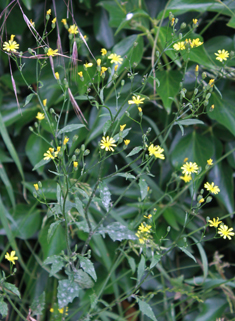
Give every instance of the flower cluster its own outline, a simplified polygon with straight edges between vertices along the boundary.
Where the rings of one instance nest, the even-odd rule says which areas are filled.
[[[62,147],[58,146],[56,151],[54,150],[55,149],[50,147],[44,155],[43,154],[44,158],[42,159],[46,160],[55,159],[58,155],[59,152],[61,148]]]
[[[13,263],[14,265],[15,263],[15,261],[18,260],[18,257],[15,256],[16,252],[15,251],[11,251],[10,255],[8,252],[7,252],[5,256],[5,259],[9,260],[8,261]]]
[[[223,224],[221,220],[220,222],[218,216],[216,220],[214,217],[212,222],[212,220],[208,220],[209,226],[217,228],[219,226],[218,230],[218,234],[225,239],[228,238],[230,240],[231,240],[231,236],[234,236],[233,228],[228,228],[228,226]]]
[[[136,234],[137,238],[138,236],[139,241],[141,244],[145,244],[148,240],[152,238],[151,234],[150,236],[152,226],[145,223],[141,223],[141,224],[138,228],[138,230]]]
[[[193,48],[201,46],[204,43],[202,42],[201,42],[199,38],[195,38],[197,39],[187,39],[184,41],[179,42],[174,44],[173,47],[174,49],[178,51],[181,50],[185,50],[188,43],[192,49]]]
[[[192,180],[191,174],[193,173],[197,173],[198,169],[199,169],[197,164],[195,163],[197,162],[191,163],[193,162],[187,162],[181,167],[182,171],[182,174],[184,174],[184,176],[180,176],[181,179],[186,183]],[[188,160],[188,158],[184,159],[187,160]]]
[[[150,156],[154,155],[155,157],[156,158],[165,159],[165,157],[162,153],[164,152],[164,149],[159,146],[155,146],[152,144],[148,147],[149,155]]]
[[[17,52],[17,49],[19,49],[19,44],[15,41],[14,40],[15,35],[11,35],[10,40],[8,42],[4,42],[3,46],[3,50],[9,52]]]
[[[101,149],[105,149],[106,151],[110,151],[114,152],[113,146],[114,147],[118,146],[115,143],[114,145],[115,141],[111,136],[110,139],[108,135],[107,137],[102,137],[102,139],[100,143],[100,145]]]
[[[221,50],[218,50],[218,53],[215,53],[216,57],[217,55],[216,60],[219,60],[221,62],[226,61],[229,56],[229,54],[227,50],[226,52],[223,48],[222,52]]]

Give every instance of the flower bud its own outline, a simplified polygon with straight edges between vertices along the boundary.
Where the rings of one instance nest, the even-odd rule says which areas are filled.
[[[72,142],[76,142],[77,138],[78,140],[78,135],[74,135],[72,141]]]
[[[186,24],[187,23],[183,22],[180,27],[182,29],[186,28]]]
[[[76,161],[76,155],[73,155],[72,157],[72,161]]]
[[[125,80],[122,80],[121,82],[121,86],[124,86],[125,84]]]
[[[197,87],[196,89],[195,87],[194,94],[195,95],[197,95],[198,91]]]
[[[87,149],[85,150],[83,155],[86,156],[90,154],[90,151],[91,150]]]
[[[212,95],[210,94],[212,93],[208,93],[206,96],[207,101],[210,97]]]
[[[82,152],[86,151],[85,150],[85,145],[83,144],[82,143],[81,148]]]
[[[30,126],[29,125],[29,130],[33,132],[33,128]]]
[[[182,33],[179,33],[179,38],[181,41],[182,37]]]
[[[168,234],[169,233],[171,229],[171,226],[168,226],[167,229]]]
[[[210,196],[208,196],[206,200],[206,203],[208,203],[212,201],[212,197]]]
[[[207,76],[206,72],[203,72],[202,75],[202,79],[205,79]]]
[[[79,155],[80,151],[80,149],[75,149],[75,154],[78,155]]]

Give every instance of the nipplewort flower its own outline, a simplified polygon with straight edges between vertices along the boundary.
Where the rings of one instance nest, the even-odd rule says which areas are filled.
[[[186,162],[186,164],[185,164],[180,168],[183,170],[182,173],[188,175],[192,173],[197,173],[198,167],[198,165],[194,162],[195,163],[189,162],[190,163]]]
[[[107,151],[112,151],[112,152],[115,150],[112,148],[117,146],[115,143],[114,145],[115,141],[111,136],[110,139],[108,135],[107,137],[102,137],[102,139],[100,143],[100,145],[101,149],[105,149]]]
[[[221,190],[217,187],[219,186],[215,186],[213,181],[211,184],[208,182],[204,184],[204,187],[213,194],[218,194],[220,191]]]
[[[5,259],[9,260],[8,261],[13,263],[14,265],[15,263],[15,261],[18,260],[18,257],[15,256],[16,252],[15,251],[11,251],[10,255],[8,252],[7,252],[5,256]]]
[[[229,238],[227,239],[231,240],[231,236],[234,236],[235,233],[231,231],[233,231],[233,228],[228,228],[228,226],[224,225],[220,225],[220,227],[218,229],[218,234],[220,234],[224,239]]]
[[[214,217],[212,222],[212,220],[208,220],[208,222],[210,225],[208,226],[213,227],[217,228],[218,227],[221,222],[222,224],[222,221],[219,221],[219,220],[218,216],[216,220]]]
[[[219,60],[221,62],[228,60],[226,59],[229,58],[229,54],[227,50],[226,52],[223,48],[222,52],[221,50],[218,50],[218,53],[215,53],[216,57],[217,55],[216,60]]]

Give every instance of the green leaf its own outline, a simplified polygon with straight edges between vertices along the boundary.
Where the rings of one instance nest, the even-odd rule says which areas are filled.
[[[31,0],[22,0],[23,3],[28,10],[31,10],[32,8],[32,4]]]
[[[112,138],[116,141],[120,140],[119,139],[119,137],[125,138],[129,133],[129,131],[133,128],[128,128],[126,129],[121,132],[117,134]]]
[[[126,178],[126,180],[129,179],[135,179],[135,176],[129,173],[117,173],[113,176],[117,176]]]
[[[141,254],[141,259],[138,265],[137,276],[138,283],[140,282],[142,277],[143,277],[145,269],[145,257],[142,255]]]
[[[148,190],[148,185],[145,180],[146,179],[140,178],[139,181],[139,185],[141,197],[141,201],[142,200],[147,196]]]
[[[160,82],[160,86],[158,87],[157,92],[162,100],[163,104],[163,106],[166,110],[169,114],[170,113],[173,100],[169,98],[173,98],[179,93],[180,89],[180,83],[182,80],[182,75],[179,71],[173,70],[169,70],[171,71],[158,71],[156,72],[156,76]],[[150,78],[150,83],[153,84],[153,82]]]
[[[112,122],[111,120],[107,120],[104,125],[103,128],[103,135],[105,136],[108,130],[109,129]]]
[[[85,272],[91,276],[95,281],[97,281],[97,277],[94,267],[93,263],[87,258],[80,255],[79,254],[80,265],[81,267],[84,271]]]
[[[152,260],[150,265],[150,269],[151,269],[157,265],[161,259],[162,256],[159,254],[155,254],[152,258]]]
[[[203,273],[204,279],[203,277],[203,282],[205,281],[208,275],[208,269],[209,267],[208,262],[207,255],[203,246],[202,245],[195,237],[191,236],[190,237],[195,243],[199,251],[201,259],[203,269]]]
[[[57,188],[57,184],[55,180],[49,179],[47,180],[45,180],[41,181],[42,185],[42,189],[41,187],[38,191],[39,196],[43,196],[42,194],[46,195],[48,201],[49,200],[57,200],[57,193],[56,195]],[[26,182],[22,184],[32,193],[36,190],[35,189],[32,182],[31,183]]]
[[[52,264],[50,274],[50,276],[52,276],[54,275],[64,267],[66,263],[61,256],[55,255],[49,257],[44,261],[43,265]]]
[[[109,15],[109,26],[112,27],[119,27],[120,24],[126,16],[121,7],[122,6],[116,5],[118,4],[113,1],[102,1],[104,2],[99,2],[98,5],[103,7],[108,11]]]
[[[163,214],[163,216],[167,223],[173,228],[178,231],[180,231],[179,225],[178,225],[175,214],[174,209],[175,208],[169,207],[167,208],[166,208]]]
[[[136,147],[125,157],[129,157],[134,155],[140,152],[143,148],[144,147],[139,146],[137,147]]]
[[[227,24],[227,26],[231,28],[235,28],[235,16],[233,16],[229,21]]]
[[[59,283],[58,287],[57,296],[58,300],[59,308],[62,308],[66,306],[71,302],[73,302],[74,298],[78,297],[79,295],[79,290],[80,288],[78,284],[70,280],[61,280],[57,283]]]
[[[182,120],[176,121],[176,124],[181,125],[189,125],[200,124],[204,124],[204,122],[196,119],[184,119],[186,120]]]
[[[2,297],[0,300],[0,313],[2,317],[6,317],[8,314],[8,307],[7,303],[4,302]]]
[[[108,49],[112,47],[114,44],[114,38],[112,29],[109,27],[108,23],[108,19],[107,12],[102,8],[98,8],[98,10],[96,10],[94,17],[93,25],[94,29],[94,34],[97,41],[101,43],[104,47]]]
[[[134,20],[135,20],[141,17],[148,18],[150,18],[149,17],[148,13],[143,10],[139,9],[136,9],[136,11],[132,13],[129,13],[129,17],[127,14],[126,16],[119,25],[117,31],[116,29],[115,35],[116,35],[123,29],[130,29],[132,28],[131,23],[132,18]],[[138,27],[137,28],[138,30]]]
[[[3,288],[4,288],[10,291],[16,295],[20,298],[21,298],[20,292],[19,291],[17,287],[13,284],[6,282],[3,283]]]
[[[42,315],[43,313],[44,308],[45,310],[45,292],[43,292],[39,297],[33,300],[31,307],[30,307],[32,311],[32,315]]]
[[[233,168],[235,168],[235,142],[233,141],[226,143],[225,147],[226,153],[233,150],[233,154],[232,152],[227,158],[229,165]]]
[[[48,230],[47,239],[47,240],[49,244],[51,238],[56,230],[59,224],[62,224],[60,223],[64,220],[59,220],[51,224],[50,225],[50,226]]]
[[[128,262],[131,268],[132,272],[132,274],[134,274],[136,270],[136,265],[135,261],[133,257],[127,256]]]
[[[4,167],[0,161],[0,177],[2,181],[5,186],[11,202],[12,206],[15,207],[15,199],[13,190],[10,180],[9,180],[6,172]]]
[[[142,313],[147,316],[152,320],[157,321],[156,317],[155,317],[153,312],[152,309],[148,303],[141,300],[137,298],[137,303],[138,301],[139,308]]]
[[[204,301],[206,302],[201,303],[201,307],[199,315],[195,318],[194,317],[194,321],[202,321],[215,320],[222,316],[223,312],[224,312],[228,305],[227,301],[226,300],[215,296],[206,300]]]
[[[83,124],[70,124],[72,125],[68,125],[63,128],[60,130],[59,131],[57,134],[57,136],[61,135],[62,133],[66,133],[71,132],[80,128],[85,127],[85,125]]]
[[[34,171],[41,167],[50,162],[50,158],[49,160],[45,160],[43,159],[37,163],[32,170],[33,171]]]
[[[82,289],[88,289],[93,287],[94,285],[94,283],[87,273],[83,271],[81,269],[79,270],[75,273],[74,274],[74,281],[77,282]]]
[[[101,182],[99,185],[100,195],[102,202],[102,203],[104,206],[107,212],[109,209],[109,208],[111,200],[111,194],[105,182]]]
[[[81,201],[77,196],[75,199],[75,206],[80,216],[81,215],[83,217],[85,216],[84,213],[83,207],[83,203]]]
[[[179,247],[188,257],[192,258],[195,262],[196,264],[197,262],[197,261],[190,251],[189,252],[186,248],[182,247]]]
[[[105,227],[101,227],[96,231],[101,234],[107,233],[114,242],[118,240],[118,241],[127,240],[136,240],[137,238],[133,232],[129,230],[126,226],[122,225],[118,222],[115,222]]]
[[[25,103],[23,107],[24,107],[30,102],[34,95],[35,94],[29,94],[26,98]]]

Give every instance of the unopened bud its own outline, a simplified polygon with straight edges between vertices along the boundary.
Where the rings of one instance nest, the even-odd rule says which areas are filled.
[[[187,23],[183,22],[180,27],[182,29],[186,28],[186,24]]]
[[[182,33],[179,33],[179,38],[181,41],[182,37]]]
[[[82,143],[81,148],[82,152],[86,151],[85,150],[85,145],[83,144]]]
[[[80,151],[80,149],[75,149],[75,154],[78,155],[79,155]]]
[[[197,95],[198,91],[197,87],[196,89],[195,87],[194,94],[195,95]]]
[[[167,229],[168,234],[169,233],[171,229],[171,226],[168,226]]]
[[[203,72],[202,75],[202,79],[205,79],[207,76],[206,72]]]
[[[208,203],[212,201],[212,197],[210,196],[208,196],[206,200],[206,203]]]
[[[86,156],[90,154],[90,151],[91,150],[87,149],[85,150],[83,155]]]
[[[30,126],[29,125],[29,130],[33,132],[33,128]]]
[[[72,161],[76,161],[76,155],[73,155],[72,157]]]

